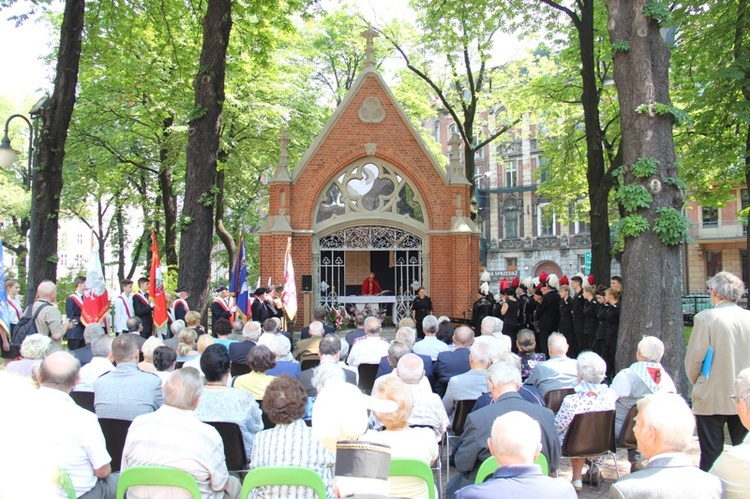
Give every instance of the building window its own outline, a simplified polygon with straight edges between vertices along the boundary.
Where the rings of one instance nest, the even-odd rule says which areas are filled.
[[[504,201],[503,208],[504,230],[504,238],[519,238],[519,208],[517,199],[513,198],[509,198]]]
[[[576,220],[575,225],[575,234],[588,234],[591,232],[590,229],[590,224],[591,223],[578,220]]]
[[[585,275],[586,275],[586,256],[584,255],[579,255],[577,256],[578,262],[579,272]]]
[[[707,275],[709,278],[714,276],[722,271],[722,251],[705,251]]]
[[[748,193],[748,189],[744,188],[746,189],[741,189],[740,197],[741,207],[743,210],[749,207],[750,205],[750,197]]]
[[[518,268],[518,262],[517,258],[513,257],[514,258],[506,258],[506,269],[509,270],[517,270]]]
[[[79,254],[78,253],[75,257],[75,266],[78,267],[83,267],[83,256]]]
[[[505,167],[505,187],[517,187],[518,183],[518,169],[520,161],[518,160],[509,160]]]
[[[10,257],[10,267],[16,267],[17,263],[17,256],[13,253],[9,253]]]
[[[68,266],[67,261],[67,254],[63,253],[62,252],[59,256],[59,260],[58,262],[62,267],[66,267]]]
[[[702,228],[717,228],[719,223],[719,212],[718,208],[702,207]]]
[[[77,245],[82,245],[83,243],[83,234],[79,234],[81,233],[77,234],[76,241]]]
[[[556,235],[556,218],[551,205],[547,204],[540,204],[537,209],[537,232],[539,237],[548,236],[552,236]]]
[[[540,170],[539,177],[539,182],[540,184],[546,182],[548,178],[548,171],[545,165],[548,162],[542,157],[538,158],[538,167]]]

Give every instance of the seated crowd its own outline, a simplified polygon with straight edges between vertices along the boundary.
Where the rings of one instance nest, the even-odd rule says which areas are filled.
[[[433,485],[414,477],[388,477],[389,458],[411,458],[441,468],[440,445],[446,445],[455,474],[444,484],[447,498],[490,498],[514,495],[547,498],[573,498],[586,484],[599,485],[603,457],[570,457],[572,479],[554,478],[561,466],[562,449],[579,415],[610,411],[618,446],[636,408],[634,430],[637,447],[627,449],[631,472],[610,486],[611,498],[664,497],[747,497],[750,481],[745,470],[750,461],[750,438],[720,454],[708,472],[697,469],[686,455],[697,420],[661,363],[665,345],[655,336],[644,336],[634,353],[635,362],[610,378],[606,361],[595,352],[583,351],[571,359],[567,337],[554,331],[546,339],[546,354],[537,353],[535,332],[520,328],[513,340],[502,333],[503,321],[490,315],[482,319],[479,333],[428,314],[421,323],[425,339],[418,340],[413,319],[399,322],[393,342],[385,339],[378,318],[355,316],[356,329],[343,337],[329,331],[319,310],[296,345],[275,316],[260,322],[216,318],[210,335],[179,321],[172,338],[143,337],[140,318],[128,318],[125,331],[112,338],[97,324],[86,326],[83,338],[85,346],[71,353],[54,350],[49,334],[30,335],[20,347],[20,359],[9,363],[0,377],[0,387],[6,394],[16,389],[16,376],[32,380],[38,388],[27,410],[54,415],[62,424],[47,433],[45,444],[59,469],[66,471],[77,497],[114,499],[118,476],[97,419],[130,421],[121,457],[121,471],[136,466],[169,466],[192,474],[204,498],[238,498],[242,485],[235,472],[226,467],[223,438],[213,423],[233,423],[238,427],[249,469],[267,466],[299,466],[311,469],[323,480],[327,498],[354,496],[427,498]],[[732,402],[740,423],[750,429],[750,371],[747,367],[733,381]],[[252,498],[316,498],[311,487],[271,485],[253,489]],[[360,451],[372,467],[358,479],[351,456]],[[149,486],[131,487],[128,498],[155,497],[158,491]],[[75,404],[77,393],[94,395],[92,411]],[[480,468],[489,459],[498,464],[486,479]],[[185,320],[196,326],[195,312],[186,313]],[[0,467],[0,483],[12,466]],[[377,467],[385,454],[385,469]]]

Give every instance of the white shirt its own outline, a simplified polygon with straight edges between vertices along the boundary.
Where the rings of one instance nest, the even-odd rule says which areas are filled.
[[[127,324],[127,319],[133,316],[133,308],[132,297],[123,293],[114,299],[115,316],[114,323],[115,331],[118,332],[128,331]]]
[[[12,325],[17,324],[20,319],[23,315],[23,311],[21,303],[17,296],[13,298],[9,297],[7,298],[8,303],[10,324]]]
[[[93,471],[111,463],[111,458],[107,451],[104,437],[95,414],[78,406],[66,393],[55,389],[40,387],[37,394],[41,405],[52,418],[64,424],[55,426],[53,430],[45,432],[46,438],[44,452],[53,455],[52,461],[58,463],[60,467],[66,471],[70,477],[78,497],[92,489],[98,483]],[[66,499],[67,495],[61,488],[58,497]]]
[[[412,349],[413,353],[421,355],[429,355],[433,361],[436,361],[439,353],[450,350],[447,344],[440,340],[435,336],[426,336],[425,338],[417,342]]]
[[[95,356],[89,363],[81,367],[80,372],[80,381],[75,387],[73,391],[84,392],[94,392],[94,382],[102,375],[115,369],[115,367],[108,358]]]
[[[475,338],[474,343],[481,343],[483,342],[489,345],[493,350],[495,355],[502,352],[510,352],[510,337],[500,334],[500,336],[503,336],[503,339],[498,338],[496,334],[481,335]]]
[[[347,359],[347,363],[352,366],[358,366],[361,364],[379,364],[382,357],[387,355],[390,344],[379,336],[367,336],[353,345]]]

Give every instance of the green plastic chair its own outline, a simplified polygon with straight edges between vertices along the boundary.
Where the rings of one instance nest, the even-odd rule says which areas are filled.
[[[429,499],[436,499],[436,495],[434,479],[432,471],[429,465],[423,461],[417,459],[403,458],[391,458],[389,473],[389,477],[413,477],[420,478],[427,483],[428,495]]]
[[[58,486],[64,490],[68,498],[69,499],[76,499],[76,493],[70,477],[68,473],[62,468],[57,468],[57,474],[55,480]]]
[[[276,485],[283,486],[303,486],[311,488],[317,493],[320,499],[326,499],[327,495],[325,485],[321,477],[313,470],[309,468],[298,466],[262,466],[249,471],[244,480],[240,498],[247,499],[252,489],[259,487]]]
[[[483,462],[478,471],[475,480],[475,484],[483,483],[486,479],[496,471],[498,466],[497,460],[494,456],[490,456]],[[548,462],[544,454],[540,453],[535,462],[537,464],[541,467],[542,472],[545,476],[549,474],[549,469]]]
[[[189,492],[194,499],[201,499],[201,494],[197,483],[194,477],[185,471],[170,467],[154,466],[135,466],[122,471],[119,478],[117,486],[116,499],[124,499],[127,489],[134,486],[170,486],[183,488]]]

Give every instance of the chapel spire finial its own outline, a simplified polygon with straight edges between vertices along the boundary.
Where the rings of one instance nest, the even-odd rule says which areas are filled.
[[[375,66],[374,52],[373,43],[373,39],[379,35],[377,31],[373,29],[369,22],[367,29],[360,34],[366,39],[365,60],[364,66],[366,68]]]

